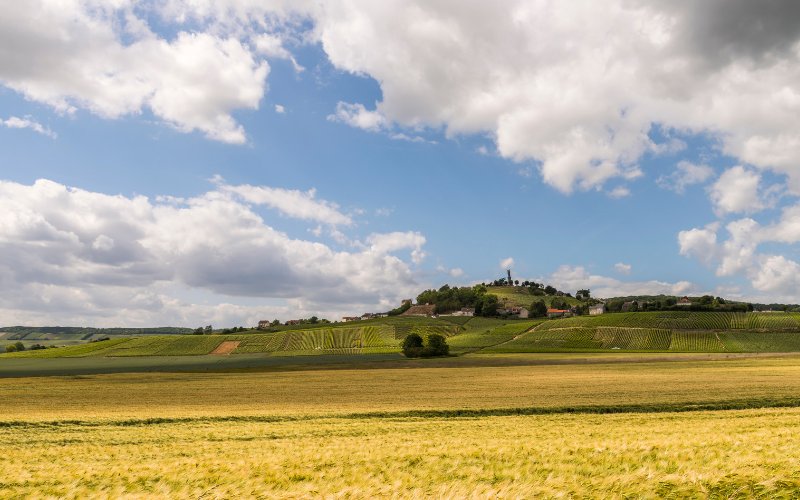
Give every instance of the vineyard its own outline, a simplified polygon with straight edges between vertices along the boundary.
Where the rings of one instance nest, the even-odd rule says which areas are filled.
[[[746,352],[779,352],[800,351],[800,323],[796,314],[779,313],[677,312],[618,313],[551,320],[540,319],[527,321],[473,317],[454,317],[459,321],[451,322],[413,318],[408,321],[370,322],[357,326],[347,324],[272,332],[225,335],[178,335],[126,338],[37,351],[2,354],[7,357],[123,357],[146,356],[196,356],[209,354],[225,340],[239,343],[231,354],[262,354],[268,356],[338,354],[397,353],[401,342],[412,333],[423,337],[435,333],[446,337],[454,355],[472,352],[542,352],[582,350],[601,351]]]

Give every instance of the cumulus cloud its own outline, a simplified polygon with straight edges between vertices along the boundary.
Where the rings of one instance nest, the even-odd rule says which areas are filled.
[[[761,177],[758,173],[747,170],[741,166],[736,166],[724,172],[715,183],[709,189],[709,196],[714,206],[714,211],[719,217],[729,213],[750,213],[759,211],[764,208],[759,193]]]
[[[500,260],[500,267],[503,269],[509,269],[514,267],[515,263],[514,259],[510,257],[505,259]]]
[[[679,194],[683,194],[687,186],[702,183],[706,181],[714,175],[714,170],[710,167],[706,165],[698,165],[685,160],[678,163],[675,171],[669,175],[662,175],[656,181],[659,186],[663,188],[672,190]]]
[[[289,217],[329,224],[334,226],[339,225],[349,226],[353,224],[352,216],[340,213],[338,204],[322,200],[315,199],[316,189],[312,189],[307,192],[262,186],[241,185],[237,186],[229,186],[220,175],[216,175],[213,180],[221,192],[234,194],[246,202],[262,205],[266,205],[277,210],[282,214]]]
[[[353,127],[371,131],[377,131],[387,124],[385,117],[377,111],[369,111],[361,104],[351,104],[340,102],[337,105],[335,114],[330,115],[326,118],[331,121],[336,121],[344,123]]]
[[[600,188],[611,179],[636,177],[638,160],[646,153],[671,154],[685,146],[675,138],[656,144],[649,133],[655,128],[689,134],[705,133],[719,142],[721,151],[753,166],[788,175],[792,194],[800,194],[800,63],[798,8],[793,0],[778,0],[765,5],[744,0],[677,2],[638,0],[532,2],[527,0],[469,1],[457,4],[416,0],[377,4],[369,0],[273,1],[235,0],[118,0],[114,2],[40,0],[8,4],[0,21],[0,45],[17,48],[0,53],[0,82],[32,99],[66,113],[81,108],[111,118],[149,111],[181,131],[200,130],[213,139],[234,143],[245,143],[247,135],[231,114],[238,109],[256,109],[265,92],[269,67],[263,57],[294,60],[288,44],[319,43],[336,69],[374,78],[381,85],[382,99],[374,104],[340,102],[330,118],[365,130],[442,128],[448,136],[479,133],[494,139],[498,155],[537,167],[544,181],[562,192]],[[170,36],[155,33],[148,20],[157,19]]]
[[[9,128],[20,129],[25,128],[29,128],[39,133],[53,138],[57,138],[57,134],[35,121],[32,117],[28,116],[22,119],[13,116],[4,121],[0,119],[0,125],[3,125]]]
[[[800,242],[800,203],[783,210],[780,219],[765,226],[750,218],[744,218],[730,222],[724,227],[729,236],[720,242],[719,233],[721,228],[720,224],[712,224],[702,229],[697,228],[680,232],[678,238],[681,254],[695,258],[702,263],[711,266],[717,265],[715,272],[718,277],[742,276],[748,279],[754,290],[780,295],[787,301],[800,301],[799,289],[796,284],[800,276],[797,263],[783,255],[776,255],[772,253],[759,253],[759,247],[767,243],[773,251],[783,245],[792,245]]]
[[[395,305],[401,296],[412,294],[419,288],[411,264],[394,254],[399,251],[411,251],[412,261],[424,253],[425,238],[418,232],[373,234],[367,238],[368,245],[357,252],[338,252],[320,243],[295,239],[272,228],[233,191],[221,186],[203,195],[179,202],[154,203],[142,196],[114,196],[72,188],[43,179],[30,186],[0,181],[0,283],[0,310],[5,318],[64,312],[63,318],[77,317],[88,318],[86,324],[108,324],[108,317],[120,324],[124,316],[134,323],[180,317],[197,307],[179,299],[175,289],[190,289],[217,296],[294,300],[293,311],[340,311],[363,307],[384,308]],[[245,309],[235,314],[247,316]]]
[[[75,0],[66,1],[38,0],[31,2],[15,2],[5,5],[0,23],[0,46],[15,49],[0,51],[0,83],[34,101],[44,103],[62,113],[71,113],[83,108],[106,119],[139,114],[148,109],[167,124],[183,132],[201,130],[210,139],[237,144],[246,142],[245,131],[230,114],[235,109],[257,109],[266,88],[265,81],[270,69],[266,61],[257,61],[248,47],[233,35],[180,31],[169,41],[150,30],[144,16],[136,17],[136,7],[147,8],[142,1],[126,0],[109,3]]]
[[[379,83],[384,97],[366,120],[350,120],[356,127],[371,128],[389,121],[407,126],[444,127],[448,135],[486,133],[494,137],[499,155],[518,161],[535,160],[545,182],[564,192],[598,187],[614,177],[621,177],[646,152],[670,154],[682,146],[671,139],[667,144],[655,144],[649,134],[655,124],[666,131],[705,132],[719,140],[723,151],[759,168],[768,168],[791,175],[795,191],[800,194],[800,177],[796,168],[800,157],[800,73],[796,3],[784,0],[762,7],[746,1],[668,2],[649,0],[599,2],[586,1],[553,3],[516,0],[462,3],[457,9],[448,4],[416,1],[387,4],[378,9],[366,0],[343,3],[331,1],[310,15],[317,21],[314,31],[333,64],[341,69],[374,77]],[[349,116],[361,117],[360,108],[353,104]]]
[[[281,113],[281,114],[285,112],[285,108],[283,106],[275,104],[275,110],[277,113]]]
[[[700,290],[698,286],[688,281],[682,281],[675,283],[670,283],[657,281],[637,282],[625,282],[612,278],[592,274],[583,266],[562,265],[547,278],[542,277],[537,280],[553,285],[559,290],[572,291],[587,288],[591,289],[593,297],[607,297],[641,295],[682,295]]]
[[[614,267],[616,272],[622,275],[626,275],[627,276],[631,274],[631,272],[632,266],[621,262],[616,264],[615,265]]]

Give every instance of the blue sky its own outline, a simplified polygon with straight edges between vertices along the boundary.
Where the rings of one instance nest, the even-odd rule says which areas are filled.
[[[43,22],[83,31],[67,43],[38,25],[37,6],[20,6],[4,20],[18,27],[16,48],[0,56],[0,181],[0,211],[5,217],[0,305],[6,323],[29,324],[232,326],[267,319],[316,315],[330,317],[387,309],[429,287],[470,284],[500,277],[508,265],[516,277],[548,282],[568,292],[588,286],[601,296],[653,293],[711,294],[764,302],[800,302],[798,175],[798,34],[793,31],[728,40],[726,60],[698,48],[695,31],[726,28],[707,24],[714,14],[698,4],[681,11],[653,2],[633,3],[615,13],[596,12],[598,29],[585,30],[577,13],[548,29],[517,22],[520,15],[544,22],[557,14],[524,2],[505,2],[490,14],[479,4],[460,10],[445,2],[413,2],[380,8],[357,2],[345,10],[336,2],[292,6],[213,2],[155,4],[130,0],[115,9],[77,0]],[[602,25],[631,25],[610,37]],[[656,21],[672,15],[671,29]],[[56,55],[65,63],[46,66]]]

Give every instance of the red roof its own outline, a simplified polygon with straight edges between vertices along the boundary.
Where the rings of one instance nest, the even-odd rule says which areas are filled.
[[[547,313],[563,313],[567,311],[563,310],[553,309],[549,309],[548,308]]]

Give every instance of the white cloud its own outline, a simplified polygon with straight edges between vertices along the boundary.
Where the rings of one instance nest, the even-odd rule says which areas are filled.
[[[393,209],[383,208],[379,209],[378,208],[375,212],[376,215],[381,216],[386,216],[390,215],[393,211]]]
[[[252,318],[260,311],[339,312],[365,308],[386,309],[420,289],[409,263],[392,253],[410,249],[413,259],[423,253],[424,236],[416,232],[369,235],[369,246],[357,252],[338,252],[320,243],[295,239],[268,226],[262,218],[223,187],[181,203],[154,203],[144,197],[111,196],[65,186],[43,179],[30,186],[0,181],[0,280],[4,285],[0,293],[0,313],[5,321],[79,318],[86,325],[155,324],[194,324],[199,321],[185,319],[194,310],[200,317]],[[239,307],[223,296],[293,301],[289,306]],[[194,290],[213,296],[219,304],[205,309],[180,298],[181,290]]]
[[[769,168],[793,175],[795,190],[800,193],[800,180],[796,166],[800,160],[800,67],[797,48],[798,34],[794,5],[786,1],[767,8],[739,0],[733,6],[721,0],[702,2],[622,1],[531,2],[511,0],[490,3],[468,2],[457,9],[448,4],[413,1],[387,4],[378,9],[366,0],[347,2],[330,1],[310,15],[317,21],[314,31],[334,65],[346,71],[373,76],[380,84],[384,100],[377,103],[376,118],[406,126],[444,127],[448,136],[481,132],[494,136],[500,156],[519,161],[535,159],[545,182],[565,192],[596,187],[615,177],[623,177],[645,152],[671,153],[685,146],[679,140],[655,145],[648,135],[654,124],[667,131],[675,129],[691,134],[704,131],[720,142],[723,151],[761,168]]]
[[[336,109],[336,113],[328,116],[327,119],[331,121],[338,121],[357,128],[372,131],[377,131],[388,124],[384,116],[377,111],[369,111],[361,104],[351,104],[339,102]]]
[[[623,186],[618,186],[608,193],[609,197],[617,199],[630,195],[630,190]]]
[[[500,260],[500,268],[505,269],[509,269],[514,267],[515,263],[514,259],[510,257],[505,259]]]
[[[275,110],[277,113],[281,113],[281,114],[285,112],[285,108],[283,106],[275,104]]]
[[[783,210],[780,220],[765,226],[748,217],[730,222],[724,227],[729,236],[723,242],[718,241],[719,224],[712,224],[703,229],[694,229],[681,232],[678,237],[681,255],[698,259],[701,263],[711,266],[716,264],[715,274],[720,277],[733,276],[742,276],[750,280],[750,284],[755,291],[772,294],[772,298],[762,296],[759,300],[779,300],[787,302],[800,302],[800,288],[796,285],[798,278],[798,264],[782,255],[758,253],[759,245],[770,244],[771,249],[776,249],[780,244],[791,245],[800,242],[800,203]],[[751,295],[751,301],[759,298]]]
[[[663,175],[658,178],[656,182],[660,187],[672,190],[679,194],[683,194],[687,186],[702,183],[706,181],[714,175],[714,170],[710,167],[706,165],[699,165],[686,161],[682,161],[677,164],[677,169],[671,174],[667,176]]]
[[[464,273],[463,269],[458,268],[454,268],[449,270],[443,266],[442,265],[438,265],[435,269],[452,277],[458,277],[462,276]]]
[[[637,282],[625,282],[612,278],[591,274],[584,266],[576,266],[562,265],[547,278],[541,277],[537,280],[554,286],[560,290],[572,293],[580,289],[589,288],[595,297],[607,298],[619,296],[644,295],[682,295],[699,290],[699,286],[687,281],[682,281],[675,283],[670,283],[657,281]]]
[[[221,177],[217,175],[213,180],[217,185],[220,192],[235,194],[246,202],[262,205],[266,205],[277,210],[285,216],[329,224],[349,226],[353,224],[352,216],[341,213],[337,204],[323,200],[315,199],[316,189],[312,189],[307,192],[262,186],[255,186],[247,185],[233,186],[227,185]]]
[[[57,138],[57,134],[53,132],[48,128],[44,127],[29,116],[27,116],[23,119],[13,116],[4,121],[0,118],[0,124],[10,128],[20,129],[25,128],[29,128],[37,132],[55,139]]]
[[[621,262],[616,264],[615,265],[614,267],[616,272],[622,275],[630,276],[632,267],[631,265],[627,265]]]
[[[167,124],[184,133],[199,129],[210,139],[237,144],[247,142],[244,130],[230,114],[235,109],[256,109],[266,89],[265,81],[270,69],[265,61],[256,61],[247,46],[235,37],[204,32],[189,33],[179,30],[170,41],[154,34],[143,17],[137,17],[136,8],[145,6],[134,0],[120,0],[110,3],[73,0],[64,1],[40,0],[33,2],[15,2],[5,6],[0,21],[0,46],[15,49],[0,51],[0,82],[31,100],[49,105],[60,113],[72,113],[80,108],[109,119],[139,114],[147,108]]]
[[[336,69],[371,77],[380,84],[382,99],[371,112],[361,103],[340,103],[331,118],[366,130],[442,128],[448,136],[479,133],[494,139],[498,155],[516,161],[534,160],[545,182],[564,192],[601,187],[612,178],[635,178],[639,159],[646,153],[670,154],[686,146],[674,137],[656,145],[649,135],[654,125],[667,134],[675,129],[686,135],[705,133],[718,141],[722,152],[751,165],[788,175],[792,194],[800,194],[800,52],[796,5],[786,0],[765,6],[745,1],[666,2],[661,0],[544,2],[505,0],[490,3],[473,0],[458,4],[415,0],[377,4],[368,0],[341,1],[169,0],[161,1],[40,0],[8,4],[0,21],[0,46],[16,48],[0,54],[0,80],[5,86],[67,114],[81,107],[108,119],[149,110],[181,131],[202,130],[209,138],[234,143],[246,142],[246,134],[231,116],[235,110],[256,109],[265,92],[269,67],[262,57],[294,59],[287,46],[319,42]],[[147,21],[154,17],[171,37],[155,34]]]
[[[709,187],[709,197],[715,206],[714,211],[720,217],[728,213],[749,213],[761,211],[764,207],[759,196],[759,191],[761,176],[740,166],[736,166],[724,172],[719,178],[716,183]]]

